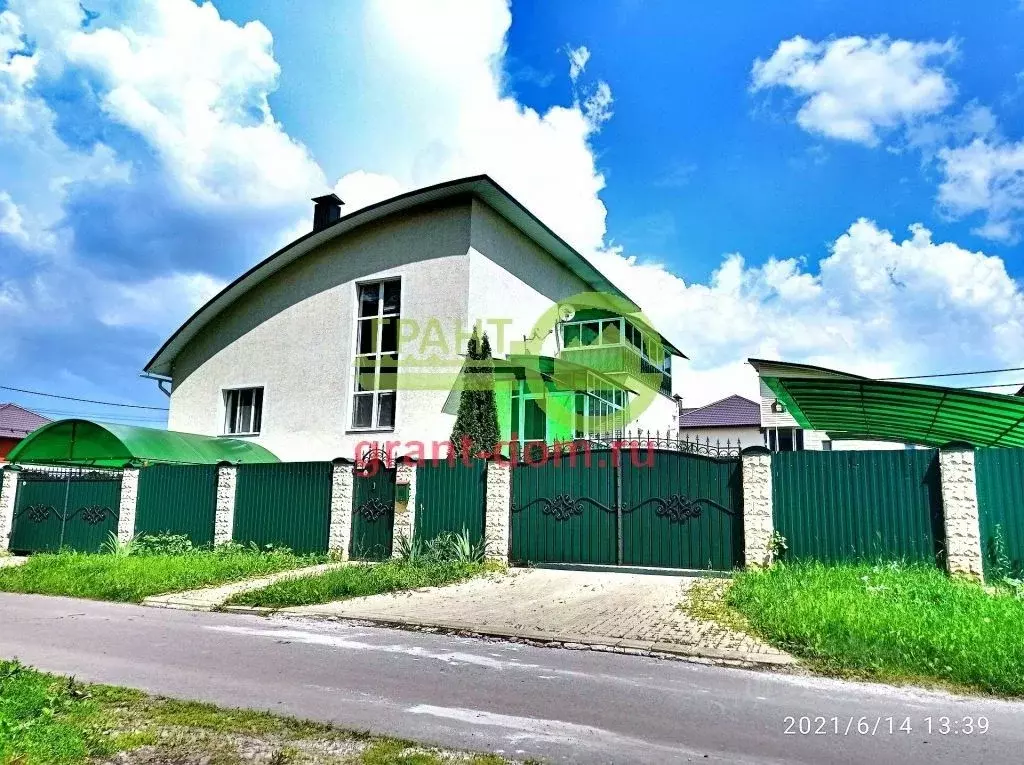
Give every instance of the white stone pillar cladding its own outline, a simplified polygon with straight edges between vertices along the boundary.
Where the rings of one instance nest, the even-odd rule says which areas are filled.
[[[743,450],[741,458],[742,466],[744,556],[746,568],[770,566],[773,561],[770,546],[774,529],[773,520],[771,453],[763,447],[750,447]]]
[[[510,463],[501,461],[490,461],[487,466],[486,481],[486,505],[484,529],[484,537],[487,559],[507,564],[509,556],[510,538],[511,492],[512,485],[511,476],[512,467]]]
[[[403,537],[411,541],[413,537],[415,526],[416,494],[416,465],[399,462],[396,466],[396,487],[401,484],[407,484],[409,488],[408,503],[399,502],[396,495],[393,531],[393,557],[399,557],[400,553],[399,539]]]
[[[237,478],[237,470],[234,465],[224,464],[218,466],[215,524],[214,533],[214,544],[218,545],[231,541],[233,533],[235,502]]]
[[[122,474],[121,492],[119,505],[118,538],[122,544],[128,543],[134,536],[139,478],[140,469],[133,467],[125,467]]]
[[[328,551],[342,561],[348,560],[352,525],[352,516],[354,497],[354,465],[341,461],[333,463]]]
[[[8,468],[0,468],[0,551],[5,551],[9,549],[10,536],[12,529],[18,485],[18,471]]]
[[[939,454],[939,460],[946,544],[946,563],[948,572],[952,575],[961,575],[980,580],[983,576],[983,564],[978,502],[976,487],[974,450],[971,446],[957,444],[944,447]]]

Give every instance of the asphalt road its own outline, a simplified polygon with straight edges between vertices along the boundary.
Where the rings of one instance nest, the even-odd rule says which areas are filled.
[[[0,657],[16,658],[43,670],[76,675],[80,679],[134,687],[157,694],[274,711],[427,742],[555,762],[608,763],[740,762],[777,763],[1011,763],[1024,759],[1024,704],[961,698],[932,693],[595,652],[559,650],[404,631],[295,620],[271,620],[239,615],[182,612],[66,599],[0,594]],[[967,734],[964,717],[972,718],[974,733]]]

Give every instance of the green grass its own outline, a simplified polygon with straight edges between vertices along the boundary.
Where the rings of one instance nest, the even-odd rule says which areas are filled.
[[[0,591],[70,596],[92,599],[126,602],[138,602],[151,595],[194,589],[323,562],[323,556],[300,556],[285,552],[260,552],[234,547],[214,550],[195,550],[179,555],[166,554],[127,556],[65,552],[54,554],[35,554],[22,566],[0,569]]]
[[[753,631],[780,648],[809,660],[812,666],[828,674],[892,681],[946,685],[1004,696],[1024,696],[1024,601],[1006,593],[990,594],[977,584],[950,578],[936,568],[920,565],[827,565],[809,564],[778,565],[763,572],[747,572],[737,576],[726,595],[726,603],[739,612]]]
[[[224,709],[207,704],[158,698],[130,689],[77,683],[72,679],[44,674],[10,661],[0,661],[0,763],[23,765],[76,765],[99,759],[135,763],[206,762],[212,765],[237,765],[250,760],[246,755],[255,740],[273,763],[351,763],[355,765],[440,765],[444,763],[464,763],[468,765],[498,765],[507,761],[499,757],[434,749],[403,741],[339,729],[332,726],[257,711]]]
[[[278,582],[263,589],[237,594],[228,604],[276,608],[318,604],[349,598],[423,587],[446,585],[473,577],[492,569],[488,564],[431,559],[407,560],[395,559],[372,565],[352,565],[314,576]]]

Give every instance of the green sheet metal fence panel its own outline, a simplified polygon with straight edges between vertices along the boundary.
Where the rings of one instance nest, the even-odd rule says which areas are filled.
[[[20,475],[10,545],[10,550],[18,552],[32,552],[55,551],[64,548],[85,552],[97,553],[111,535],[117,532],[121,485],[120,476],[92,476],[72,474],[33,474],[26,471]]]
[[[628,565],[715,570],[730,570],[742,564],[742,479],[739,459],[720,459],[672,451],[657,450],[650,452],[639,452],[634,459],[622,454],[622,532],[623,564]]]
[[[253,542],[259,545],[286,546],[299,553],[323,553],[327,551],[332,483],[332,465],[328,462],[292,463],[238,465],[233,535],[235,541],[245,544]]]
[[[511,560],[521,563],[578,563],[614,565],[617,561],[617,543],[615,505],[615,469],[611,450],[593,449],[588,456],[579,453],[574,460],[565,458],[515,466],[512,471]]]
[[[774,526],[787,540],[785,559],[814,559],[828,562],[895,559],[938,562],[944,542],[940,478],[936,451],[920,449],[883,451],[782,452],[772,456]]]
[[[382,560],[392,556],[396,473],[395,468],[386,468],[377,463],[369,465],[366,471],[357,470],[355,474],[351,540],[349,553],[352,558],[367,560]]]
[[[467,461],[457,460],[450,464],[446,460],[435,464],[426,463],[417,467],[416,494],[415,537],[425,541],[433,539],[445,532],[461,533],[465,528],[471,541],[475,543],[483,538],[486,497],[486,481],[487,461],[478,459]]]
[[[213,544],[216,507],[217,469],[216,465],[157,465],[140,469],[136,513],[135,530],[137,534],[159,534],[166,533],[187,535],[195,546],[208,546]]]
[[[975,450],[975,466],[984,562],[986,574],[996,574],[994,547],[997,525],[1000,529],[1009,563],[1008,574],[1018,577],[1024,576],[1024,449],[1008,448],[984,448]]]

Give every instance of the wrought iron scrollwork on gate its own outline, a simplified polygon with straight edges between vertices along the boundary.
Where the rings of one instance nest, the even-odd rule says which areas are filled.
[[[56,507],[45,505],[30,505],[15,515],[15,517],[24,516],[30,521],[34,523],[44,523],[53,515],[57,515]]]
[[[393,508],[376,497],[372,497],[355,509],[355,513],[361,516],[370,522],[374,522],[378,520],[390,511]]]
[[[671,523],[684,523],[699,517],[702,512],[702,504],[710,505],[730,515],[736,514],[733,510],[715,501],[704,498],[689,498],[676,493],[665,497],[654,497],[646,499],[634,506],[622,509],[622,514],[626,515],[652,503],[656,505],[655,515],[666,519]],[[541,497],[521,506],[513,502],[511,509],[514,514],[534,505],[540,505],[542,513],[551,517],[557,521],[565,521],[584,514],[584,503],[588,503],[599,509],[613,514],[617,512],[616,507],[607,505],[588,497],[577,498],[567,494],[560,494],[550,498]]]
[[[552,498],[540,497],[522,506],[518,506],[513,501],[511,509],[514,514],[536,504],[541,506],[541,512],[557,521],[566,521],[575,516],[581,516],[584,512],[584,503],[589,503],[605,511],[614,513],[615,509],[588,497],[574,497],[568,494],[559,494]]]
[[[89,525],[94,526],[104,522],[108,515],[114,515],[113,511],[108,507],[96,505],[80,508],[77,512],[83,521]]]

